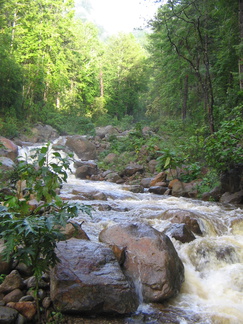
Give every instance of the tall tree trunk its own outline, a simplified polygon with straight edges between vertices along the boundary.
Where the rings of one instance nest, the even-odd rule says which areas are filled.
[[[103,73],[101,70],[99,75],[100,83],[100,97],[104,97],[104,90],[103,77]]]
[[[240,88],[242,91],[243,87],[243,59],[242,54],[241,56],[242,51],[241,47],[243,46],[242,41],[243,43],[243,0],[239,0],[239,22],[240,40],[240,51],[239,64],[238,62],[239,68],[239,80]]]

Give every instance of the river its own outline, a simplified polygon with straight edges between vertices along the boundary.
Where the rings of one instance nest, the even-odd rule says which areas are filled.
[[[91,240],[98,241],[98,236],[101,230],[116,223],[137,222],[142,222],[150,225],[159,231],[163,231],[169,224],[169,220],[162,219],[161,215],[168,210],[186,210],[196,214],[203,236],[198,237],[192,242],[183,244],[173,238],[171,239],[185,267],[185,281],[179,295],[175,298],[162,305],[151,304],[147,306],[141,302],[137,313],[129,318],[124,319],[124,323],[203,323],[236,324],[243,323],[243,211],[240,207],[222,204],[169,196],[163,196],[147,193],[134,193],[124,190],[124,186],[106,182],[96,182],[76,179],[72,175],[62,189],[61,196],[70,199],[76,198],[71,191],[96,191],[106,194],[107,201],[92,200],[88,201],[82,201],[82,203],[93,206],[92,218],[84,214],[80,215],[78,221],[84,221],[82,227],[86,232]]]
[[[192,242],[183,244],[172,238],[171,239],[185,267],[185,281],[178,296],[162,304],[144,304],[141,297],[141,303],[136,313],[128,317],[96,321],[88,320],[74,323],[113,323],[136,324],[145,323],[149,324],[164,323],[190,324],[194,323],[209,324],[238,324],[243,323],[243,211],[242,206],[225,205],[218,203],[159,195],[148,193],[134,193],[127,191],[126,187],[112,183],[77,179],[71,174],[67,183],[64,184],[61,190],[61,197],[82,203],[93,207],[92,217],[82,213],[76,221],[83,222],[82,227],[93,242],[98,240],[99,234],[103,229],[116,223],[141,222],[145,223],[160,231],[165,230],[169,224],[169,220],[163,219],[163,212],[170,210],[185,210],[194,213],[198,221],[203,235],[198,237]],[[84,200],[77,199],[77,192],[95,192],[105,194],[107,200]]]

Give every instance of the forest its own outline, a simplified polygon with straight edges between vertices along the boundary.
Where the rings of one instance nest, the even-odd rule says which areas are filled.
[[[161,148],[161,140],[151,139],[147,145],[158,145],[158,152],[164,152],[164,157],[178,164],[181,160],[188,163],[194,171],[199,165],[212,168],[212,174],[218,173],[242,162],[243,146],[243,1],[223,0],[170,0],[165,4],[160,6],[154,18],[148,22],[150,33],[141,31],[128,34],[119,34],[103,39],[99,28],[92,23],[75,15],[74,0],[18,0],[0,0],[0,134],[11,139],[23,132],[27,132],[34,123],[50,124],[62,134],[94,134],[96,126],[114,125],[124,129],[135,128],[137,132],[136,145],[145,144],[139,130],[148,125],[156,134],[168,138]]]

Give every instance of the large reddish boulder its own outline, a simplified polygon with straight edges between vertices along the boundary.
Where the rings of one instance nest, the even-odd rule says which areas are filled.
[[[100,234],[99,240],[110,245],[116,245],[120,247],[126,247],[126,257],[123,266],[124,274],[136,285],[139,294],[145,302],[160,302],[176,295],[180,292],[181,285],[184,280],[184,267],[170,239],[165,235],[145,224],[139,223],[125,225],[117,224],[103,230]]]

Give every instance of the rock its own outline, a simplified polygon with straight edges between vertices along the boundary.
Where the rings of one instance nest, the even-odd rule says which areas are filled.
[[[29,320],[32,320],[34,317],[37,311],[36,306],[34,302],[9,302],[7,305],[7,306],[16,310],[22,315]]]
[[[75,152],[80,159],[88,161],[88,160],[92,160],[96,159],[97,155],[96,153],[96,149],[95,145],[86,138],[83,136],[77,135],[73,135],[75,136],[69,136],[66,141],[66,146],[72,150],[74,152]]]
[[[13,270],[9,275],[7,275],[3,282],[0,286],[0,292],[2,292],[7,293],[12,291],[16,289],[21,289],[24,287],[24,283],[22,278],[17,270]]]
[[[120,247],[116,245],[110,245],[109,247],[111,248],[116,258],[120,265],[123,265],[125,261],[126,253],[125,255],[126,248],[124,247]]]
[[[30,295],[26,295],[22,297],[19,301],[19,302],[34,301],[34,297]]]
[[[49,125],[36,124],[31,130],[31,135],[28,135],[24,134],[20,136],[20,140],[22,141],[34,143],[43,143],[54,140],[54,139],[58,138],[59,134],[58,133],[54,128]]]
[[[127,176],[129,177],[137,173],[137,172],[141,174],[144,172],[144,167],[141,165],[135,164],[131,164],[127,166],[126,166],[124,170],[123,170],[121,175],[123,176]]]
[[[92,161],[76,161],[74,165],[77,168],[75,174],[76,178],[85,179],[89,179],[91,176],[99,174],[98,173],[98,169],[97,164]]]
[[[164,212],[161,216],[162,219],[170,219],[171,217],[171,223],[173,223],[186,224],[188,229],[194,233],[198,235],[202,235],[202,231],[201,230],[197,219],[196,219],[198,216],[192,212],[186,210],[176,209],[172,209]]]
[[[33,288],[37,287],[36,286],[36,277],[34,276],[30,276],[32,277],[27,278],[24,282],[28,289]],[[40,288],[47,288],[49,287],[49,283],[45,281],[41,278],[38,282],[39,289]]]
[[[103,160],[103,162],[108,163],[108,164],[112,163],[118,158],[117,154],[113,153],[109,153]]]
[[[61,262],[57,264],[51,272],[51,286],[50,293],[53,304],[55,308],[64,313],[79,313],[79,312],[92,314],[94,313],[112,313],[125,314],[135,311],[138,305],[135,292],[130,286],[121,270],[119,265],[111,249],[101,244],[88,241],[83,241],[71,239],[65,242],[59,242],[57,245],[57,254]]]
[[[18,156],[18,146],[16,145],[10,140],[4,137],[0,136],[0,144],[1,144],[4,146],[0,148],[0,156],[3,156],[8,158],[14,161]]]
[[[153,186],[149,188],[149,192],[152,193],[160,195],[163,195],[167,192],[168,188],[169,187],[157,186]]]
[[[241,191],[233,193],[226,192],[221,196],[220,201],[221,203],[230,204],[242,204],[243,202],[243,190],[241,190]]]
[[[52,302],[50,297],[45,297],[42,301],[42,305],[45,309],[49,308]]]
[[[14,309],[8,308],[10,307],[0,306],[0,323],[3,324],[10,324],[15,323],[16,320],[18,316],[18,311]]]
[[[123,268],[125,274],[133,283],[141,285],[141,293],[145,302],[160,302],[176,295],[180,292],[181,285],[184,280],[184,267],[172,243],[168,237],[149,226],[141,223],[134,223],[136,224],[120,225],[114,225],[102,231],[99,237],[100,241],[112,245],[117,245],[120,247],[126,247],[126,256]]]
[[[164,233],[170,237],[171,237],[181,242],[182,243],[187,243],[192,241],[196,239],[196,238],[193,233],[189,230],[186,224],[174,224],[170,226]]]
[[[149,188],[152,178],[145,178],[141,180],[141,185],[145,188]]]
[[[103,127],[99,127],[95,128],[96,134],[96,136],[100,137],[101,139],[104,138],[108,138],[110,135],[115,134],[113,135],[118,135],[119,133],[118,129],[110,125]]]
[[[90,190],[83,188],[76,188],[78,189],[73,189],[72,192],[73,195],[76,195],[75,199],[90,200],[103,200],[103,201],[107,200],[107,198],[106,194],[102,193],[102,192],[91,189]]]
[[[243,189],[243,163],[237,165],[233,168],[229,170],[224,172],[221,176],[220,183],[221,181],[221,189],[223,193],[226,192],[232,193],[239,192]]]
[[[195,180],[189,183],[184,183],[178,180],[179,179],[175,179],[171,181],[170,182],[168,186],[171,190],[172,188],[172,195],[178,197],[183,197],[196,198],[197,196],[197,188],[199,185],[199,181],[201,180]]]
[[[120,179],[121,181],[121,178],[118,173],[114,172],[110,172],[106,174],[105,179],[105,180],[113,183],[117,183]]]
[[[165,182],[167,175],[165,172],[161,172],[155,176],[151,181],[150,183],[150,187],[157,186],[155,185],[159,182]]]
[[[220,186],[218,186],[214,188],[209,192],[206,192],[202,194],[202,197],[201,197],[203,201],[207,201],[212,200],[217,202],[219,201],[222,194],[222,191]]]
[[[127,186],[123,186],[123,190],[130,191],[134,193],[144,193],[144,187],[140,185],[131,185]]]
[[[75,222],[71,221],[66,225],[64,233],[66,237],[66,239],[75,238],[80,239],[89,240],[89,238],[87,234],[85,232],[81,227],[81,225]]]
[[[107,197],[105,193],[101,192],[96,192],[96,194],[95,192],[93,196],[94,200],[96,200],[107,201]]]
[[[21,262],[20,263],[19,262],[15,268],[21,275],[25,277],[29,277],[33,275],[33,268],[31,266],[27,266],[27,265]]]
[[[151,174],[152,172],[152,174],[156,172],[156,167],[158,163],[158,161],[156,160],[150,160],[148,164],[148,167]]]
[[[23,297],[23,293],[20,289],[16,289],[12,291],[6,295],[5,295],[3,299],[6,304],[9,302],[17,302]]]
[[[0,157],[0,169],[5,171],[6,169],[6,171],[9,170],[13,170],[15,166],[15,164],[12,159],[11,159],[7,157],[2,157],[4,156]]]

